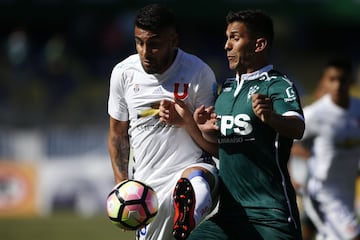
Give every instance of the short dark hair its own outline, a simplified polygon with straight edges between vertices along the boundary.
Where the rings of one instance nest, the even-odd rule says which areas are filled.
[[[243,10],[235,12],[230,11],[226,17],[227,24],[237,21],[244,23],[247,27],[250,33],[250,38],[256,38],[263,37],[267,39],[269,46],[271,46],[273,42],[274,35],[274,31],[273,22],[272,18],[266,14],[261,10],[253,10],[249,9],[247,10]]]
[[[175,16],[172,10],[166,6],[161,4],[150,4],[138,10],[138,11],[135,18],[135,26],[145,30],[149,30],[150,31],[155,32],[168,28],[172,28],[176,30],[176,23]]]
[[[345,82],[343,81],[347,81],[351,84],[352,84],[356,81],[355,80],[352,75],[353,73],[352,74],[353,69],[352,68],[352,64],[349,60],[342,58],[333,58],[327,62],[323,70],[323,75],[327,69],[331,68],[335,68],[344,72],[344,77],[340,78],[340,81]]]
[[[335,58],[328,61],[325,66],[325,69],[330,67],[334,67],[340,69],[342,69],[348,73],[351,73],[352,71],[352,66],[351,62],[345,59],[341,58]]]

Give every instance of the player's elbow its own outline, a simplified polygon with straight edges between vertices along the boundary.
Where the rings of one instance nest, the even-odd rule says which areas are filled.
[[[294,139],[301,139],[303,136],[305,128],[305,124],[304,121],[300,120],[298,121],[297,122],[296,127],[294,129]]]

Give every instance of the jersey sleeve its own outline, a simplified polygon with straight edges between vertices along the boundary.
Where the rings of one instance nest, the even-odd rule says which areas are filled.
[[[120,121],[127,121],[129,118],[129,116],[127,108],[127,104],[125,99],[125,95],[123,73],[121,66],[117,65],[113,70],[111,74],[109,91],[108,106],[108,113],[111,117]]]
[[[292,82],[287,79],[283,77],[278,77],[272,80],[268,89],[268,95],[271,99],[273,103],[273,107],[275,112],[282,115],[296,115],[303,118],[303,112],[298,92],[295,86]]]

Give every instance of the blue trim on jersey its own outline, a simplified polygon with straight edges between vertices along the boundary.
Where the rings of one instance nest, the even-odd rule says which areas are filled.
[[[203,171],[199,170],[195,170],[191,172],[187,178],[190,180],[195,177],[199,176],[205,178],[203,179],[207,179],[205,173]]]

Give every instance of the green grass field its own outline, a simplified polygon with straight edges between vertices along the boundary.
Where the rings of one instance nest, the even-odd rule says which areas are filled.
[[[0,240],[24,240],[28,239],[45,240],[104,240],[102,239],[111,240],[135,240],[135,233],[130,231],[125,232],[113,225],[106,216],[89,217],[89,218],[80,217],[73,214],[57,214],[46,218],[0,218]]]

